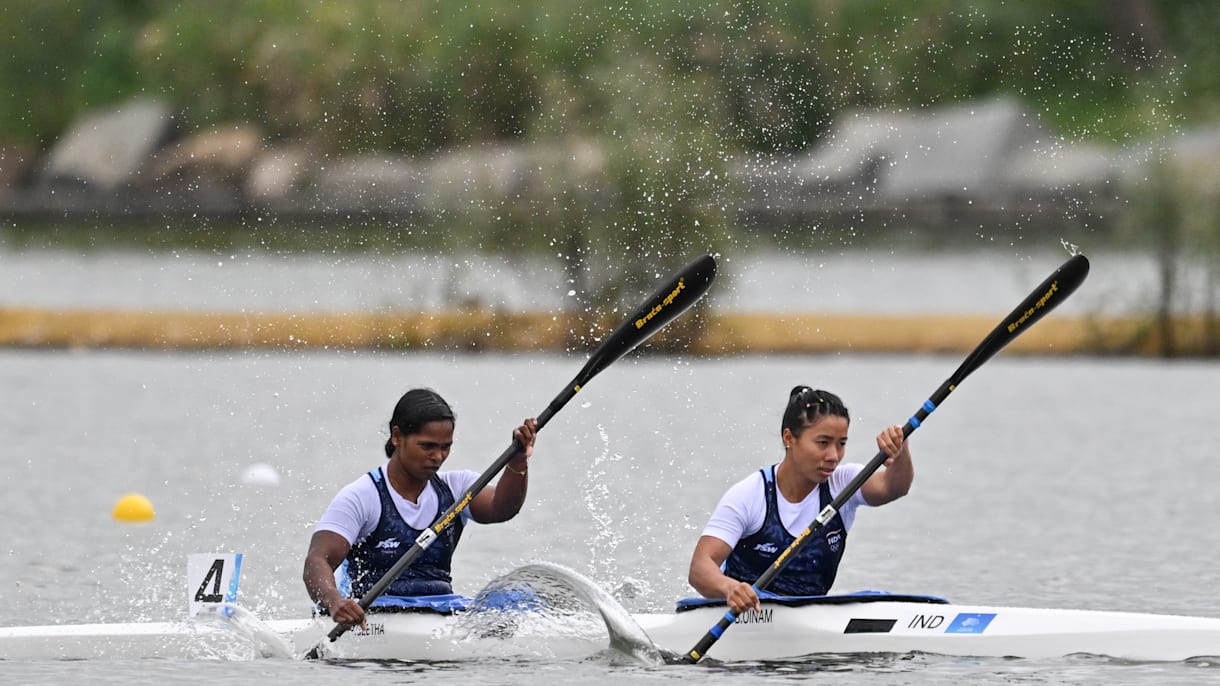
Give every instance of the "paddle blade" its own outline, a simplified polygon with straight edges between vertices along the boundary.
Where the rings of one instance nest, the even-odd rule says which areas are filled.
[[[954,386],[1001,350],[1022,333],[1064,301],[1083,283],[1089,272],[1089,261],[1082,253],[1070,258],[1029,294],[974,350],[950,378],[947,385]]]
[[[710,255],[704,255],[687,265],[662,284],[634,313],[617,327],[596,349],[576,379],[576,386],[583,385],[599,372],[661,330],[671,321],[691,307],[710,287],[716,273],[716,260]]]

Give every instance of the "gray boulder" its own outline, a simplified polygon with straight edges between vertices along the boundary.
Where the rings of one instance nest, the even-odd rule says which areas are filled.
[[[79,184],[99,193],[112,192],[130,184],[141,174],[150,156],[175,136],[175,128],[171,109],[159,101],[141,98],[113,107],[86,113],[56,143],[48,153],[38,179],[41,184],[54,185],[66,182]]]

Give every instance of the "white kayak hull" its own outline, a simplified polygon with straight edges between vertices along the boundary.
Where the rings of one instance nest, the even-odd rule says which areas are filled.
[[[921,652],[956,656],[1046,658],[1075,654],[1090,654],[1136,661],[1173,661],[1220,655],[1220,619],[1137,613],[877,601],[798,606],[765,603],[762,612],[746,612],[709,650],[706,657],[722,661],[790,660],[818,654],[838,655]],[[606,647],[605,637],[561,637],[531,634],[473,639],[454,632],[455,616],[424,612],[372,614],[367,630],[351,630],[331,645],[324,636],[334,627],[328,619],[270,621],[258,624],[297,657],[322,643],[325,657],[357,659],[446,660],[512,655],[543,656],[586,655]],[[217,653],[215,645],[233,634],[213,624],[173,623],[102,624],[0,628],[0,659],[72,659],[186,656],[203,658]],[[725,614],[724,606],[707,606],[679,612],[631,615],[660,651],[683,656]]]
[[[248,642],[239,645],[244,651],[234,651],[234,633],[220,626],[185,622],[168,622],[69,624],[13,627],[0,627],[0,660],[85,659],[115,659],[241,657],[240,652],[254,654],[258,647]],[[277,620],[265,623],[270,631],[283,636],[290,636],[313,625],[313,620]]]
[[[1220,619],[1134,613],[898,602],[877,602],[789,607],[764,603],[762,612],[745,612],[707,652],[707,657],[725,661],[790,659],[815,654],[913,653],[918,652],[958,656],[1046,658],[1077,654],[1090,654],[1137,661],[1180,661],[1195,657],[1220,655]],[[724,614],[724,608],[705,607],[669,615],[642,615],[636,619],[660,649],[685,655]]]

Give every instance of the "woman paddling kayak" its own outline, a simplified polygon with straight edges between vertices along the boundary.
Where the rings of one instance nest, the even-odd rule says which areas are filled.
[[[735,615],[761,606],[753,585],[800,534],[863,468],[860,464],[843,464],[850,417],[841,399],[833,393],[800,385],[791,390],[781,427],[785,458],[778,464],[757,471],[731,487],[716,506],[696,546],[690,563],[689,582],[696,591],[708,598],[724,598]],[[888,455],[884,469],[875,472],[765,588],[778,595],[821,595],[828,592],[833,583],[858,506],[880,506],[904,496],[910,489],[914,473],[910,450],[901,426],[890,426],[877,435],[877,447]]]
[[[445,399],[430,389],[412,389],[400,398],[389,421],[390,435],[385,446],[388,462],[350,483],[337,494],[315,527],[304,564],[303,578],[309,595],[339,624],[350,626],[364,624],[365,612],[354,598],[360,598],[390,570],[411,544],[479,478],[479,474],[468,470],[440,471],[454,443],[455,415]],[[454,524],[448,528],[386,589],[385,599],[452,594],[451,559],[466,522],[495,523],[511,520],[524,504],[528,482],[528,461],[533,451],[538,422],[530,417],[512,432],[515,445],[523,447],[506,465],[499,482],[480,490]],[[346,570],[341,575],[351,588],[341,589],[334,573],[343,564]]]

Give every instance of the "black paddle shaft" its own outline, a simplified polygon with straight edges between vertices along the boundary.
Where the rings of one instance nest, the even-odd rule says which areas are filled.
[[[973,350],[959,367],[921,406],[903,426],[904,438],[910,435],[970,374],[1072,294],[1083,282],[1089,271],[1089,263],[1086,257],[1078,254],[1070,258],[1045,280]],[[816,533],[822,529],[890,456],[880,450],[872,459],[826,507],[822,509],[814,520],[753,584],[756,592],[765,588]],[[727,629],[736,621],[737,615],[729,610],[680,661],[688,663],[698,662]]]
[[[541,430],[594,376],[656,333],[689,308],[709,290],[716,273],[716,260],[710,255],[704,255],[687,265],[666,281],[627,319],[620,324],[591,354],[587,362],[576,376],[551,402],[537,418],[537,429]],[[366,610],[421,553],[451,524],[478,494],[523,447],[514,439],[510,445],[446,511],[416,539],[414,543],[358,602]],[[349,626],[337,624],[327,635],[332,643],[345,633]],[[320,656],[320,646],[315,646],[304,656],[307,660]]]

